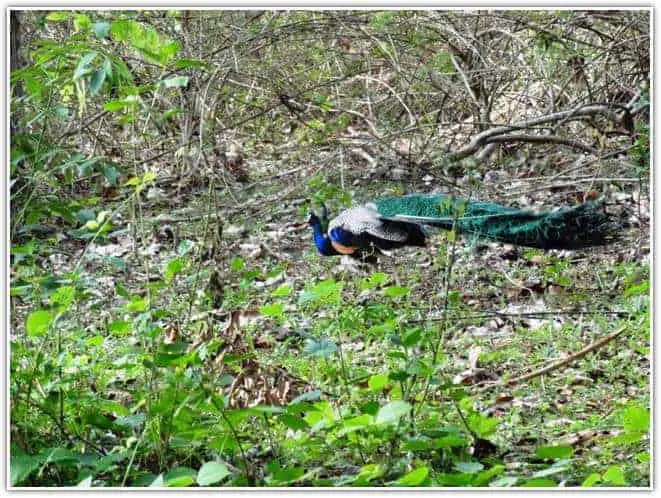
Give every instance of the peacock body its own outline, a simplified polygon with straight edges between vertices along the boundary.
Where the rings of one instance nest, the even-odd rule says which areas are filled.
[[[345,210],[328,222],[325,206],[321,218],[311,212],[309,222],[312,227],[315,243],[320,253],[325,256],[344,254],[361,257],[368,253],[377,253],[405,246],[424,246],[427,239],[423,226],[437,227],[476,237],[522,246],[544,249],[576,249],[607,244],[615,239],[621,225],[614,221],[610,215],[604,211],[602,202],[591,202],[551,211],[538,212],[508,207],[492,203],[463,199],[443,194],[413,194],[405,196],[381,198],[363,205]]]

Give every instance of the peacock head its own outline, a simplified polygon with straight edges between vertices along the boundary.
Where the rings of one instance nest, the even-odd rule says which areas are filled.
[[[326,206],[322,204],[321,207],[321,218],[313,211],[311,210],[308,215],[308,224],[313,228],[313,238],[316,246],[320,254],[327,256],[337,255],[338,254],[332,245],[331,240],[325,232],[327,224],[328,212]]]
[[[319,216],[312,210],[308,213],[308,218],[307,222],[311,227],[318,226],[324,231],[328,223],[328,210],[326,206],[322,202],[321,207],[321,217]]]

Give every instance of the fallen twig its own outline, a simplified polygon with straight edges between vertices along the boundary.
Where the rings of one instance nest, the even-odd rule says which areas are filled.
[[[591,352],[596,350],[610,342],[625,331],[628,327],[622,327],[616,331],[598,340],[591,343],[579,351],[549,365],[529,373],[500,382],[482,384],[476,384],[476,387],[480,387],[478,391],[484,391],[496,387],[502,387],[517,384],[545,374],[562,367],[576,360],[581,358]]]

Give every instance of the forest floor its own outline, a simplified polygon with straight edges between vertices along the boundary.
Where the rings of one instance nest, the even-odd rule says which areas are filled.
[[[649,316],[649,202],[635,190],[613,194],[609,200],[620,210],[630,212],[634,222],[617,244],[580,251],[539,251],[435,233],[427,248],[405,249],[380,259],[376,266],[343,266],[338,258],[323,258],[316,253],[306,219],[312,201],[319,198],[348,200],[347,191],[323,181],[313,168],[299,168],[243,186],[178,190],[175,186],[145,188],[137,224],[123,223],[115,212],[113,231],[88,245],[65,238],[47,259],[52,273],[63,274],[77,267],[82,280],[94,281],[94,296],[72,317],[78,328],[93,330],[108,322],[110,334],[100,343],[88,340],[88,354],[101,348],[117,352],[141,340],[126,329],[127,312],[140,311],[146,297],[152,307],[162,310],[163,344],[185,344],[186,351],[197,351],[210,377],[216,379],[235,407],[285,404],[295,399],[324,399],[334,403],[354,403],[381,381],[385,394],[427,392],[430,387],[393,381],[403,368],[415,377],[432,363],[442,383],[459,388],[471,403],[463,408],[498,423],[486,432],[504,466],[499,486],[523,482],[511,474],[529,477],[540,485],[555,485],[554,475],[575,486],[587,476],[594,483],[648,485],[649,440],[626,441],[628,416],[649,404],[650,357]],[[369,173],[347,170],[339,181],[353,186],[349,194],[357,202],[401,190],[397,182],[373,181]],[[573,201],[561,188],[551,195],[533,191],[502,202],[536,207],[564,205]],[[130,388],[116,386],[134,377],[119,367],[100,378],[111,398],[130,405]],[[529,379],[517,378],[569,357],[611,333],[618,336],[588,354]],[[325,465],[318,479],[348,472],[352,458],[340,449]],[[536,447],[565,447],[574,460],[561,459],[542,467]],[[449,427],[461,427],[461,411],[447,410],[441,415]],[[442,485],[466,485],[465,478],[443,473],[436,482]],[[27,313],[19,304],[12,317],[18,327]],[[516,184],[525,192],[526,180],[505,179],[508,185]],[[418,184],[417,191],[433,191],[430,180]],[[431,389],[431,398],[443,404],[444,395]],[[331,216],[342,207],[331,202]],[[624,466],[622,471],[612,469],[614,461]],[[293,451],[284,440],[280,451]],[[637,460],[629,457],[634,444]]]

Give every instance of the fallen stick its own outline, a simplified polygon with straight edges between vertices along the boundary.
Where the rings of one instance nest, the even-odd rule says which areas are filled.
[[[618,330],[588,345],[579,351],[568,356],[567,357],[552,363],[547,366],[521,376],[515,377],[503,382],[496,382],[480,386],[479,384],[475,387],[480,387],[479,392],[487,390],[494,387],[501,387],[513,385],[542,375],[566,365],[576,360],[581,358],[591,352],[598,349],[611,341],[624,332],[627,327],[623,327]]]

